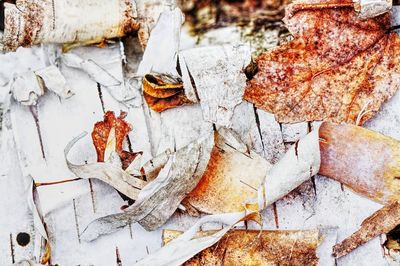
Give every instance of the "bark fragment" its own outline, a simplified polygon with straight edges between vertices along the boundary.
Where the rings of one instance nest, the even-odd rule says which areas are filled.
[[[22,0],[15,3],[17,4],[5,4],[4,47],[8,50],[14,51],[20,46],[29,47],[35,44],[46,43],[65,43],[70,45],[100,43],[107,39],[121,37],[128,33],[139,30],[139,25],[135,18],[137,16],[136,7],[132,6],[132,2],[127,0],[108,0],[100,1],[86,0],[75,2],[71,2],[60,0]]]
[[[327,123],[323,123],[320,128],[321,166],[319,170],[320,174],[334,179],[348,186],[358,193],[376,201],[385,204],[395,200],[399,200],[400,182],[400,142],[394,139],[364,128],[346,124],[338,125]]]
[[[318,230],[300,231],[269,231],[239,230],[230,231],[214,245],[204,250],[183,264],[192,266],[201,265],[318,265],[318,260],[316,252],[320,239]],[[183,233],[172,230],[163,230],[163,242],[165,246],[169,242]],[[198,237],[210,235],[213,231],[198,232]]]
[[[271,166],[266,160],[254,152],[249,152],[246,150],[240,150],[240,146],[235,145],[235,140],[231,141],[219,133],[216,137],[216,144],[212,151],[210,160],[206,170],[199,183],[193,191],[187,196],[185,200],[194,207],[200,211],[206,213],[221,213],[243,211],[245,207],[245,203],[251,199],[257,197],[257,189],[261,184]],[[244,145],[241,141],[236,139],[240,144]]]
[[[160,171],[155,179],[147,184],[140,192],[135,203],[121,213],[114,214],[99,218],[90,223],[82,235],[82,239],[91,241],[102,235],[111,233],[133,222],[139,222],[146,230],[154,230],[164,224],[170,216],[174,213],[185,196],[196,186],[204,172],[209,161],[211,150],[214,145],[214,137],[212,133],[202,138],[169,155],[166,163]],[[161,156],[166,157],[163,153]]]
[[[338,258],[346,255],[353,250],[379,235],[385,233],[387,233],[396,227],[400,222],[400,202],[394,201],[380,209],[362,222],[360,229],[344,240],[340,243],[335,245],[333,248],[333,255]]]

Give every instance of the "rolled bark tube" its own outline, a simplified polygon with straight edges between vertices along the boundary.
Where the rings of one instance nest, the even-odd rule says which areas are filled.
[[[76,44],[86,44],[99,43],[105,40],[124,36],[125,34],[139,30],[139,24],[135,19],[137,16],[135,2],[128,0],[19,0],[14,4],[4,3],[4,33],[3,40],[5,50],[12,51],[16,50],[20,46],[27,47],[41,43],[63,43],[71,45]]]

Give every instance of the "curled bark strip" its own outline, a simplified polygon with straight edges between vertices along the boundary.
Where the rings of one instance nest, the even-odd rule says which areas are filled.
[[[180,79],[164,74],[159,74],[153,73],[151,74],[145,74],[143,81],[143,92],[144,98],[151,109],[157,112],[161,112],[165,110],[177,107],[183,105],[192,103],[185,95],[182,82]]]
[[[5,11],[4,38],[4,47],[8,50],[15,50],[20,46],[27,47],[41,43],[53,43],[84,44],[99,43],[107,39],[121,37],[128,33],[139,30],[139,25],[135,19],[136,15],[136,7],[132,6],[132,2],[128,0],[104,0],[98,1],[88,0],[76,1],[52,0],[21,0],[13,4],[5,4]]]
[[[210,135],[188,145],[169,156],[168,160],[155,179],[142,189],[136,202],[122,213],[113,214],[98,219],[90,223],[82,235],[82,239],[91,241],[102,235],[111,233],[122,227],[132,222],[138,222],[147,230],[153,230],[164,224],[167,220],[176,210],[186,195],[196,186],[204,172],[210,158],[211,149],[214,145],[214,137],[211,133]]]
[[[182,81],[169,75],[152,73],[153,74],[145,74],[143,81],[143,90],[144,98],[151,109],[157,112],[161,112],[168,109],[191,103],[191,102],[185,95],[183,87]]]
[[[383,233],[387,233],[396,227],[400,222],[400,203],[396,201],[385,206],[363,221],[360,229],[344,240],[340,243],[335,245],[333,248],[333,255],[338,258],[346,255],[358,247],[366,243],[371,240],[375,237]]]
[[[201,180],[194,190],[185,199],[188,203],[200,211],[211,214],[231,212],[244,211],[246,201],[257,197],[257,189],[261,184],[271,166],[266,160],[254,152],[249,152],[240,148],[243,144],[239,139],[229,140],[229,136],[225,136],[218,133],[216,137],[216,144],[213,149],[211,154],[211,158],[206,170]]]
[[[337,125],[330,123],[323,123],[320,128],[320,134],[321,166],[318,173],[336,180],[348,186],[356,192],[378,202],[385,204],[395,200],[400,200],[399,194],[400,188],[400,149],[400,142],[394,139],[364,128],[352,125],[341,124]]]
[[[143,91],[147,93],[150,96],[157,98],[167,98],[172,96],[178,93],[183,90],[183,86],[182,81],[171,76],[153,73],[151,74],[146,74],[143,80]]]
[[[74,164],[68,160],[68,156],[69,152],[75,143],[80,139],[84,137],[88,133],[84,132],[69,143],[64,150],[66,161],[68,168],[78,177],[86,179],[92,178],[96,178],[101,180],[109,184],[116,189],[125,195],[132,199],[137,199],[140,191],[148,183],[140,179],[133,177],[119,167],[110,163],[99,162],[97,163],[91,163],[83,165],[78,165]]]

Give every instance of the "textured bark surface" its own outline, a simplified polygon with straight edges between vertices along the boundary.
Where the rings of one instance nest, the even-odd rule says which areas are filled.
[[[321,167],[318,173],[334,179],[348,186],[358,193],[369,198],[382,203],[387,203],[393,200],[399,200],[400,182],[400,142],[394,139],[364,128],[351,125],[336,125],[328,123],[323,123],[320,129]]]
[[[227,233],[219,242],[201,252],[194,257],[183,264],[184,266],[211,265],[292,265],[318,265],[318,260],[316,252],[317,247],[320,241],[318,230],[300,231],[264,231],[242,230],[232,230]],[[182,232],[170,230],[164,230],[163,235],[163,241],[167,246],[168,242],[179,236]],[[199,232],[198,236],[206,236],[213,232]]]
[[[29,47],[35,44],[48,43],[88,44],[101,42],[107,39],[121,37],[128,33],[135,31],[139,29],[139,25],[135,18],[137,11],[129,0],[116,0],[99,2],[94,0],[75,1],[33,0],[22,0],[12,4],[5,4],[4,47],[8,50],[15,50],[20,46]]]
[[[271,166],[266,160],[254,152],[249,152],[240,148],[236,145],[220,135],[217,135],[216,144],[212,151],[209,163],[205,172],[196,188],[186,197],[186,201],[201,212],[214,214],[217,213],[236,212],[244,210],[246,202],[257,197],[257,189],[263,181],[267,172]]]

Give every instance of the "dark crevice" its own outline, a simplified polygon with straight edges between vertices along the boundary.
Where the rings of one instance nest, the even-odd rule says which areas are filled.
[[[273,210],[275,221],[276,228],[279,229],[279,221],[277,207],[276,202],[274,202],[273,205]]]
[[[81,243],[80,234],[79,226],[78,221],[76,206],[75,199],[73,199],[73,207],[74,213],[75,223],[78,240],[78,242]]]
[[[96,213],[96,210],[95,199],[93,187],[92,180],[90,179],[88,180],[89,184],[90,191],[92,204],[93,213]]]
[[[395,26],[391,26],[388,30],[388,34],[389,33],[396,30],[400,29],[400,25],[393,25]]]
[[[128,225],[130,237],[132,240],[133,238],[132,223],[130,222],[129,221]]]
[[[118,247],[116,247],[116,265],[118,266],[122,266],[122,261],[120,257],[120,255]]]
[[[225,261],[227,250],[227,248],[225,248],[223,254],[221,262],[221,266],[224,266],[225,265]]]
[[[297,140],[294,145],[295,155],[298,160],[298,148],[299,140]]]
[[[256,63],[255,63],[252,59],[248,66],[246,66],[244,70],[244,74],[246,75],[247,80],[251,80],[256,74],[258,71],[258,67]]]
[[[34,119],[38,135],[40,144],[41,151],[43,159],[46,159],[43,143],[43,141],[40,128],[38,113],[38,109],[37,106],[30,106],[29,108],[32,115]]]
[[[12,233],[10,233],[10,248],[11,256],[12,264],[16,263],[15,262],[15,254],[13,240]]]
[[[103,113],[105,113],[105,109],[104,104],[103,96],[101,88],[101,84],[99,83],[97,83],[97,88],[99,97],[101,104],[101,108],[102,106]]]
[[[128,148],[129,152],[133,153],[131,152],[133,152],[132,143],[128,134],[127,138]]]
[[[265,155],[265,147],[263,139],[262,134],[260,123],[260,121],[256,106],[253,103],[253,107],[255,119],[256,124],[258,133],[261,141],[263,151],[264,157]]]
[[[200,100],[197,89],[194,79],[188,68],[189,67],[186,67],[191,83],[194,90],[195,95],[198,102],[200,101]]]
[[[312,184],[315,195],[317,195],[317,190],[316,185],[315,176],[312,176],[311,179]]]

